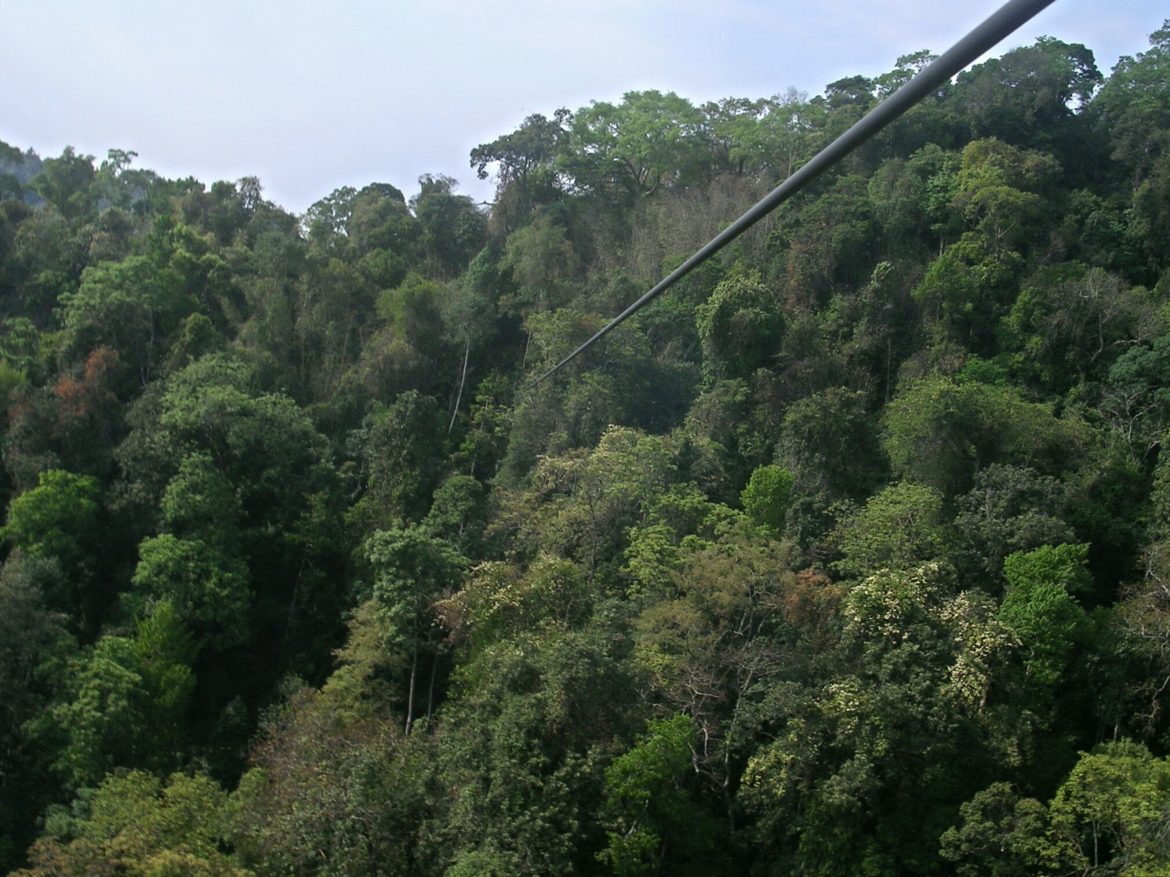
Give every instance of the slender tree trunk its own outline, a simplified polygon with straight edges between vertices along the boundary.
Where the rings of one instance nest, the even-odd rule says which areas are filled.
[[[439,655],[437,651],[432,656],[431,669],[428,689],[427,712],[427,716],[428,726],[432,717],[435,687],[437,672],[437,665]]]
[[[466,343],[460,381],[457,396],[452,415],[446,435],[450,436],[457,417],[466,378],[468,364],[470,345],[470,338]]]
[[[287,648],[292,636],[295,618],[300,597],[303,574],[307,560],[306,553],[302,553],[288,608],[285,629],[281,644],[282,654]]]
[[[418,647],[416,646],[413,651],[408,693],[407,713],[405,723],[405,732],[408,736],[411,732],[413,721],[413,711],[418,659]]]

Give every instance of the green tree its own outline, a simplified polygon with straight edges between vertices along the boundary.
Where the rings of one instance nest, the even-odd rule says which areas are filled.
[[[372,593],[391,632],[393,647],[410,656],[404,712],[405,733],[410,734],[415,721],[415,705],[421,689],[420,673],[424,672],[423,661],[429,662],[429,680],[427,684],[426,715],[430,718],[434,705],[436,680],[441,650],[441,641],[433,606],[438,599],[457,589],[466,567],[466,561],[450,544],[427,534],[419,526],[406,529],[378,530],[363,545],[363,554],[371,576]]]
[[[254,873],[243,868],[226,843],[229,830],[230,812],[227,795],[214,781],[203,775],[172,774],[164,783],[148,773],[133,771],[104,779],[90,803],[89,815],[80,821],[75,838],[67,842],[51,838],[42,839],[32,848],[30,868],[14,872],[19,877],[47,877],[64,874],[125,875],[136,877],[249,877]]]
[[[118,767],[158,770],[176,767],[180,757],[180,746],[186,734],[185,720],[195,683],[192,667],[196,648],[177,611],[166,602],[157,604],[149,616],[138,623],[133,637],[104,636],[94,647],[75,660],[63,699],[36,718],[31,728],[36,736],[58,746],[53,766],[71,791],[95,785],[109,772]]]
[[[96,179],[96,171],[93,165],[93,156],[78,155],[72,146],[66,146],[60,157],[46,159],[41,165],[41,172],[33,179],[33,188],[64,217],[73,223],[87,218],[96,212],[96,199],[92,190]]]
[[[34,833],[33,820],[54,792],[54,784],[48,781],[44,755],[24,728],[50,706],[53,691],[66,671],[67,659],[77,647],[66,629],[67,616],[50,608],[46,595],[60,579],[60,565],[15,553],[8,557],[0,570],[0,869],[15,868],[20,852],[31,841]]]
[[[466,475],[450,475],[435,491],[430,509],[422,523],[425,529],[448,541],[467,557],[480,556],[487,515],[486,495],[482,484],[473,477]]]
[[[1087,269],[1075,264],[1035,274],[1021,290],[1004,322],[1021,354],[1021,366],[1025,373],[1052,390],[1065,391],[1077,382],[1101,379],[1116,360],[1136,341],[1150,340],[1162,324],[1155,311],[1154,301],[1145,288],[1129,286],[1119,277],[1100,268]]]
[[[837,527],[835,537],[843,557],[835,565],[845,575],[854,576],[870,574],[882,569],[906,569],[926,561],[943,559],[947,555],[953,538],[947,525],[943,496],[931,487],[905,482],[900,482],[884,489],[870,498],[863,507],[840,522]]]
[[[1025,644],[1024,665],[1028,676],[1038,692],[1051,692],[1063,682],[1075,649],[1087,640],[1090,630],[1089,618],[1073,596],[1090,590],[1091,580],[1086,569],[1088,545],[1041,546],[1033,551],[1012,553],[1003,561],[1007,587],[1000,611],[1000,618]]]
[[[1156,758],[1140,744],[1126,742],[1105,743],[1091,754],[1084,753],[1048,805],[1051,824],[1046,852],[1053,867],[1090,875],[1114,873],[1128,875],[1151,875],[1163,872],[1170,866],[1170,845],[1167,841],[1167,827],[1170,823],[1170,810],[1166,803],[1170,788],[1170,762]]]
[[[196,633],[200,642],[221,649],[241,644],[247,637],[251,593],[247,568],[240,558],[216,549],[202,540],[179,538],[168,532],[143,541],[139,547],[140,558],[132,582],[134,588],[149,600],[169,600],[183,619]]]
[[[1047,815],[1044,805],[1034,799],[1020,797],[1007,782],[995,782],[960,807],[961,824],[948,829],[941,837],[940,856],[954,864],[959,877],[1023,877],[1042,872],[1041,851],[1047,826]]]
[[[442,175],[434,176],[427,174],[419,178],[420,191],[410,202],[421,229],[421,246],[425,257],[440,275],[451,277],[461,273],[487,240],[487,218],[475,205],[470,197],[454,195],[456,180]]]
[[[972,555],[966,560],[994,581],[1001,577],[1004,558],[1010,553],[1029,550],[1044,545],[1072,542],[1074,533],[1065,519],[1065,511],[1071,501],[1070,489],[1055,478],[1040,475],[1030,468],[993,464],[976,473],[971,491],[956,499],[957,512],[954,522],[959,541]]]
[[[993,463],[1029,466],[1045,474],[1055,474],[1073,467],[1092,448],[1093,438],[1086,425],[1072,412],[1058,418],[1050,405],[1026,401],[1016,389],[974,382],[958,382],[950,378],[934,376],[921,379],[903,389],[886,408],[883,418],[883,442],[895,474],[932,486],[948,495],[968,491],[976,471]]]
[[[701,123],[700,113],[690,102],[672,92],[664,94],[652,90],[626,93],[620,104],[594,102],[574,114],[570,128],[569,146],[561,153],[560,164],[581,188],[603,194],[619,193],[628,197],[648,194],[682,179],[701,157],[699,142],[695,135]]]
[[[86,559],[90,534],[97,529],[99,485],[94,477],[53,469],[40,472],[37,486],[15,497],[9,505],[7,521],[2,535],[30,556],[41,558],[55,558],[71,571],[76,571]]]
[[[87,628],[95,626],[104,606],[104,593],[91,587],[99,550],[100,524],[100,485],[94,477],[49,468],[38,473],[36,486],[14,497],[9,505],[6,524],[0,533],[12,546],[31,559],[53,562],[58,565],[61,586],[52,588],[45,593],[52,609],[67,613],[74,625]]]
[[[696,324],[707,366],[713,376],[750,377],[757,369],[769,366],[778,351],[785,324],[776,296],[764,283],[757,273],[745,276],[729,278],[719,283],[710,298],[696,309]]]
[[[614,425],[605,432],[595,448],[541,458],[526,489],[501,497],[502,508],[497,527],[513,527],[515,550],[544,551],[580,562],[592,577],[598,576],[605,580],[619,554],[627,529],[644,516],[657,496],[674,480],[676,473],[670,445],[661,438]]]
[[[557,201],[562,195],[564,183],[555,163],[564,146],[572,114],[566,108],[555,110],[551,119],[540,114],[529,115],[517,130],[474,148],[470,154],[471,165],[481,180],[489,177],[488,166],[494,166],[497,185],[496,198],[492,213],[493,219],[507,233],[520,228],[537,208]]]
[[[1092,51],[1080,44],[1069,44],[1051,37],[1041,37],[1032,45],[1011,50],[1001,57],[981,63],[960,76],[951,98],[951,104],[976,137],[994,136],[1012,144],[1033,145],[1056,143],[1068,147],[1072,146],[1074,110],[1085,107],[1104,79],[1096,67]]]
[[[437,608],[453,639],[475,652],[497,642],[506,642],[529,631],[575,629],[588,619],[598,597],[580,566],[570,561],[541,553],[525,567],[503,561],[485,562],[475,567],[460,590],[438,603]]]
[[[569,285],[575,273],[576,259],[572,245],[566,236],[564,228],[556,223],[546,214],[541,214],[532,222],[510,234],[505,244],[501,267],[509,269],[516,287],[515,292],[500,301],[502,311],[522,317],[563,306],[570,289]]]
[[[398,396],[390,406],[375,409],[364,419],[362,428],[351,440],[360,451],[366,478],[366,492],[351,514],[369,526],[387,526],[395,522],[416,521],[426,513],[443,473],[445,426],[444,417],[433,398],[410,389]]]
[[[193,587],[178,600],[207,621],[228,624],[227,638],[249,629],[252,660],[246,666],[257,673],[280,675],[294,663],[305,674],[321,673],[340,633],[339,593],[332,581],[346,569],[346,545],[337,522],[342,514],[338,480],[325,439],[290,397],[256,389],[257,373],[238,360],[219,355],[199,359],[141,396],[128,416],[133,428],[116,453],[126,475],[122,507],[133,514],[134,538],[147,540],[139,580],[146,592]],[[216,604],[202,587],[212,581],[234,609],[247,604],[250,581],[252,611],[242,618]],[[245,683],[269,685],[227,668],[220,691],[230,701],[233,687]],[[174,524],[161,520],[161,535],[150,525],[159,507],[169,504]]]
[[[777,535],[782,532],[786,515],[791,502],[794,480],[792,474],[787,470],[775,465],[767,465],[755,469],[741,495],[744,510],[753,521],[770,532]]]
[[[366,874],[441,874],[424,842],[440,800],[430,782],[433,771],[434,745],[428,735],[416,734],[407,738],[382,712],[354,714],[351,703],[340,703],[335,695],[304,688],[268,716],[254,745],[251,766],[232,796],[230,835],[242,859],[260,874],[294,873],[327,875]]]
[[[1141,464],[1153,450],[1160,445],[1161,439],[1170,423],[1170,386],[1166,381],[1170,371],[1170,335],[1161,335],[1148,345],[1134,345],[1120,355],[1109,370],[1102,407],[1136,463]]]
[[[712,855],[717,828],[712,819],[694,802],[685,786],[686,777],[691,771],[691,750],[696,728],[687,716],[679,715],[672,718],[649,722],[646,734],[629,750],[616,758],[605,770],[605,802],[602,816],[607,825],[608,847],[598,856],[620,877],[659,873],[682,874],[712,873]]]
[[[996,739],[1012,726],[999,717],[998,692],[1008,674],[1016,640],[996,618],[995,602],[979,592],[954,592],[954,579],[945,564],[929,563],[903,570],[881,570],[860,581],[846,596],[842,610],[844,624],[834,638],[841,644],[828,674],[813,676],[804,688],[785,686],[766,702],[776,733],[748,756],[739,798],[754,820],[752,834],[765,852],[768,873],[940,873],[936,839],[951,822],[959,804],[986,783],[997,764]]]
[[[194,304],[183,285],[183,278],[169,266],[160,266],[147,256],[129,256],[124,261],[101,263],[86,269],[76,293],[62,297],[67,350],[75,354],[83,353],[100,345],[110,346],[136,369],[143,387],[152,378],[166,348],[165,341],[178,328],[179,322],[194,309]]]
[[[1170,144],[1170,66],[1170,25],[1165,24],[1150,36],[1150,50],[1135,56],[1122,56],[1091,104],[1091,111],[1098,125],[1108,132],[1114,158],[1122,162],[1131,172],[1131,180],[1136,188]]]
[[[618,618],[609,614],[575,630],[522,631],[479,652],[457,670],[454,695],[444,711],[442,743],[436,755],[436,781],[444,788],[458,790],[433,838],[437,857],[449,874],[496,873],[526,877],[554,873],[588,873],[597,871],[596,855],[607,843],[596,816],[604,781],[603,769],[615,739],[629,738],[636,695],[628,655],[629,641]]]

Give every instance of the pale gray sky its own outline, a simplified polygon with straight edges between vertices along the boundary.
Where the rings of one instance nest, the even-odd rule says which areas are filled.
[[[207,182],[258,175],[269,198],[297,213],[339,186],[388,181],[412,195],[421,173],[444,173],[460,180],[462,192],[489,199],[492,187],[476,180],[467,160],[472,147],[514,129],[527,114],[619,98],[624,91],[649,88],[675,91],[697,102],[726,96],[763,97],[794,87],[812,94],[845,74],[875,75],[890,69],[899,55],[923,48],[941,52],[1000,4],[995,0],[874,0],[870,2],[767,0],[580,0],[572,4],[533,0],[496,3],[434,0],[0,0],[0,140],[52,157],[68,144],[101,158],[111,146],[139,152],[138,164],[170,177],[193,175]],[[1119,55],[1145,51],[1148,37],[1170,14],[1164,0],[1138,0],[1105,5],[1096,0],[1058,0],[994,53],[1045,34],[1093,48],[1101,71],[1109,72]]]

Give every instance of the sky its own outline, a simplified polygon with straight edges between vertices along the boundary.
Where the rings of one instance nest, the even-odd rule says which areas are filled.
[[[800,3],[789,0],[515,0],[495,4],[454,0],[0,0],[0,140],[49,158],[69,145],[100,160],[111,147],[136,151],[137,165],[170,177],[194,176],[206,182],[257,175],[269,199],[298,214],[339,186],[389,181],[411,196],[422,173],[447,174],[478,201],[492,198],[492,184],[477,180],[467,158],[472,148],[514,130],[527,115],[619,98],[630,90],[674,91],[696,102],[730,96],[756,98],[796,89],[815,96],[828,83],[847,75],[875,76],[892,68],[898,56],[925,48],[939,54],[1000,5],[998,0],[822,0]],[[1091,48],[1106,74],[1120,57],[1146,50],[1149,36],[1170,14],[1164,0],[1057,0],[992,53],[1048,35]]]

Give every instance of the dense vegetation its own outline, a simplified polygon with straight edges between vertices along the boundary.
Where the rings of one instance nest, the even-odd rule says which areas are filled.
[[[1170,459],[1161,449],[1170,426],[1170,22],[1105,79],[1087,48],[1046,38],[962,74],[756,230],[550,382],[529,382],[927,61],[920,52],[879,78],[843,78],[818,95],[702,104],[652,91],[539,117],[472,151],[471,166],[499,183],[486,214],[442,177],[423,176],[412,199],[386,183],[335,191],[297,218],[264,199],[259,183],[169,180],[132,166],[133,152],[43,158],[0,143],[0,370],[4,560],[0,576],[0,864],[20,875],[887,875],[1165,874],[1170,865]]]

